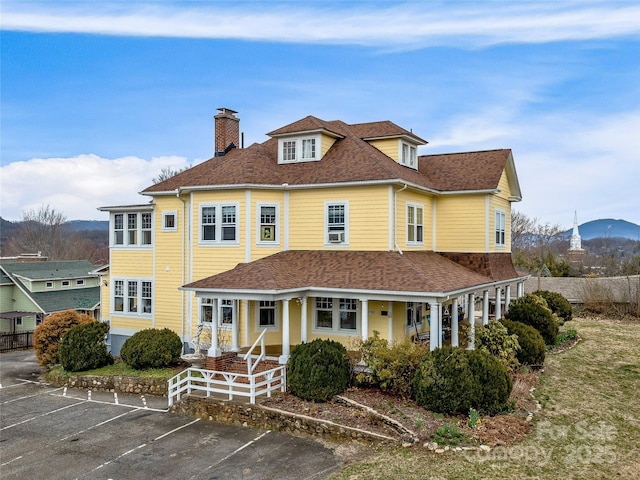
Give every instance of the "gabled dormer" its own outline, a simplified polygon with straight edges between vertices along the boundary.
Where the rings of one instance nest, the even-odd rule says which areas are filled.
[[[312,116],[308,116],[301,120],[271,132],[268,135],[278,140],[278,163],[282,164],[315,161],[321,160],[326,153],[337,140],[344,136],[330,128],[329,123]]]
[[[417,148],[422,145],[426,145],[428,142],[409,131],[402,128],[390,121],[375,122],[356,124],[351,126],[357,133],[358,136],[400,164],[416,170],[418,169],[417,154]]]

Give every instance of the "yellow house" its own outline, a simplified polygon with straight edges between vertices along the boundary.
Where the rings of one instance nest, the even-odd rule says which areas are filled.
[[[286,363],[292,346],[318,337],[335,339],[348,346],[377,332],[390,341],[427,338],[432,350],[446,341],[458,346],[458,320],[486,323],[492,314],[499,318],[512,297],[522,296],[524,279],[512,267],[510,251],[510,203],[522,200],[512,154],[509,149],[421,156],[417,152],[427,141],[389,121],[354,124],[323,120],[310,116],[268,133],[270,140],[240,149],[239,119],[234,111],[221,108],[215,118],[215,157],[140,192],[151,199],[149,204],[101,207],[110,213],[110,270],[104,281],[103,316],[111,321],[111,350],[117,354],[124,341],[139,329],[169,327],[182,337],[186,350],[204,346],[212,359],[248,348],[261,336],[276,349],[281,363]]]

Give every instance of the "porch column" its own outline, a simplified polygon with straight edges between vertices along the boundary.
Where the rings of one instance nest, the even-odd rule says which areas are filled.
[[[361,299],[361,337],[364,342],[368,339],[369,322],[368,313],[368,299]]]
[[[511,299],[511,286],[509,283],[505,288],[505,309],[504,307],[505,314],[508,312]]]
[[[521,298],[524,294],[524,281],[523,283],[522,281],[517,283],[517,298]]]
[[[467,349],[471,350],[475,349],[475,293],[469,294],[469,299],[468,303],[469,307],[468,319],[470,324],[469,340]]]
[[[290,354],[290,346],[289,309],[289,299],[283,299],[282,302],[282,354],[279,358],[279,364],[287,364]]]
[[[496,287],[495,294],[496,292],[495,307],[495,319],[497,320],[501,318],[502,318],[502,309],[501,305],[502,301],[501,292],[501,287]]]
[[[308,318],[307,305],[308,304],[306,295],[301,298],[301,343],[307,343],[308,340],[307,325]]]
[[[239,330],[240,308],[240,303],[238,300],[234,300],[234,310],[233,308],[234,317],[232,320],[232,338],[231,351],[237,352],[239,349]],[[247,316],[248,314],[248,308],[247,310]]]
[[[484,289],[483,294],[483,299],[482,303],[483,307],[482,322],[483,325],[487,325],[488,323],[489,300],[489,291]]]
[[[430,303],[430,309],[431,313],[430,324],[430,350],[432,351],[441,346],[441,318],[440,311],[441,305],[437,302]]]
[[[387,317],[388,315],[388,342],[390,346],[393,342],[393,303],[391,300],[388,304]]]
[[[211,344],[207,352],[207,356],[212,357],[218,357],[221,355],[221,351],[219,347],[218,328],[219,320],[219,306],[221,302],[217,298],[212,300],[213,303],[212,308],[211,331]]]
[[[458,298],[454,298],[452,303],[451,322],[451,347],[459,347],[458,330]]]

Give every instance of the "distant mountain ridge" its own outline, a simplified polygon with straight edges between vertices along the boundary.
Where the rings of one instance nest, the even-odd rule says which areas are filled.
[[[635,224],[624,220],[616,219],[599,219],[590,221],[578,226],[580,235],[583,240],[590,240],[596,238],[622,238],[634,240],[640,240],[640,225]],[[565,236],[570,237],[572,233],[572,228],[564,232]]]

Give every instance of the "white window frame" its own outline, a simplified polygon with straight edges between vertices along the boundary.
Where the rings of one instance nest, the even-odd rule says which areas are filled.
[[[256,204],[256,244],[260,246],[280,246],[280,207],[279,203],[264,203],[260,202]],[[262,207],[271,207],[275,209],[275,223],[263,223],[262,218]],[[271,228],[272,232],[273,240],[266,240],[262,230],[267,228]]]
[[[316,134],[312,135],[307,135],[288,137],[278,139],[278,164],[295,163],[313,161],[317,161],[321,159],[321,153],[322,141],[321,134]],[[308,155],[310,143],[312,146],[312,155]]]
[[[495,232],[494,239],[496,247],[502,248],[506,247],[506,211],[497,209],[495,211]]]
[[[152,211],[143,211],[139,212],[118,212],[113,214],[111,224],[112,231],[111,236],[111,246],[119,248],[152,248],[154,241],[154,216]],[[148,216],[149,222],[142,221]]]
[[[407,235],[406,242],[408,246],[424,246],[424,206],[420,204],[407,203],[406,215],[407,225]],[[409,238],[413,235],[413,239]]]
[[[425,308],[423,303],[419,302],[406,302],[406,307],[405,328],[406,332],[415,332],[415,328],[423,326],[425,315]]]
[[[125,213],[115,213],[113,216],[113,227],[112,246],[121,246],[125,245],[124,240],[124,227]]]
[[[62,280],[61,283],[61,287],[66,288],[72,287],[71,286],[71,281],[69,280]]]
[[[359,335],[361,328],[361,310],[360,303],[357,299],[344,297],[316,297],[312,300],[313,309],[312,332],[319,334],[344,335]],[[341,313],[344,312],[355,312],[355,329],[351,329],[341,328]],[[324,327],[318,326],[318,311],[331,311],[331,327]],[[347,301],[355,306],[355,310],[350,308],[348,309],[341,308],[343,304],[341,301]]]
[[[413,144],[400,140],[399,139],[398,154],[399,163],[412,169],[416,170],[418,169],[417,152],[417,146]]]
[[[232,329],[237,320],[237,301],[232,299],[220,299],[218,307],[219,308],[218,329]],[[226,320],[229,319],[230,321]]]
[[[54,288],[54,282],[52,281],[47,281],[45,284],[45,288],[50,289]]]
[[[154,307],[154,286],[152,278],[142,278],[118,277],[111,280],[113,287],[111,293],[111,313],[114,315],[141,318],[152,318]],[[116,310],[116,298],[121,298],[122,310]],[[131,307],[135,304],[135,310]],[[130,293],[134,292],[135,296]]]
[[[21,316],[17,316],[19,317],[15,317],[16,325],[17,326],[22,326],[23,324],[23,317]]]
[[[266,329],[269,331],[279,331],[280,328],[279,324],[280,312],[280,301],[263,301],[255,300],[255,331],[260,332]],[[266,326],[260,325],[260,318],[262,310],[270,309],[273,308],[274,314],[274,325],[268,325]],[[272,302],[274,306],[262,306],[261,303],[264,302]]]
[[[141,212],[140,217],[140,245],[147,247],[153,245],[153,216],[152,212]]]
[[[169,232],[174,232],[178,230],[178,215],[177,211],[162,211],[162,231]],[[169,217],[173,217],[173,226],[167,226],[167,220]]]
[[[85,280],[83,279],[77,279],[76,282],[76,286],[84,286],[85,284]]]
[[[238,202],[220,202],[216,203],[201,203],[199,206],[199,245],[206,246],[235,246],[239,245],[240,225],[240,208]],[[230,224],[223,221],[223,211],[228,207],[233,207],[235,210],[235,221],[233,224],[235,238],[232,240],[223,240],[222,238],[224,229],[229,227]],[[206,225],[213,225],[214,236],[214,240],[204,239],[204,224],[202,220],[203,216],[203,208],[214,208],[214,222]]]
[[[340,201],[325,201],[324,211],[325,215],[324,222],[324,242],[326,247],[343,247],[349,245],[349,202],[345,200]],[[329,224],[330,216],[329,212],[330,207],[334,207],[337,206],[342,206],[344,210],[344,220],[342,224],[336,223]],[[341,237],[336,237],[336,235],[341,233]],[[341,225],[343,229],[339,229]]]

